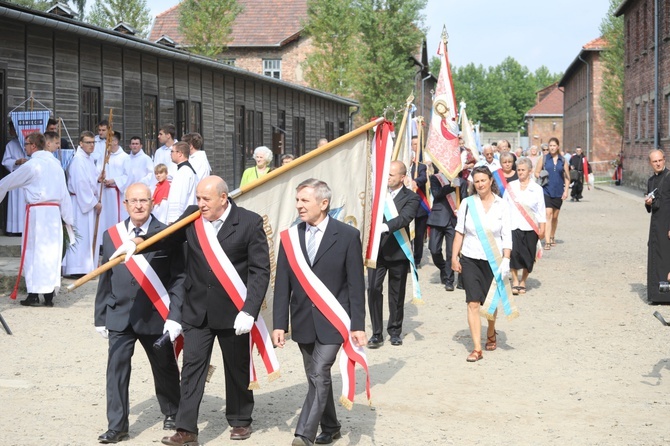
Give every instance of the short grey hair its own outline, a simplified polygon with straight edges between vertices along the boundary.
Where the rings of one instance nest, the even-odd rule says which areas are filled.
[[[265,146],[260,146],[255,149],[253,153],[254,157],[258,154],[262,155],[265,159],[268,164],[272,163],[273,158],[273,154],[272,150]]]
[[[521,165],[525,165],[528,169],[530,172],[532,169],[532,161],[527,157],[520,157],[516,162],[517,167]]]
[[[332,196],[332,192],[330,188],[326,182],[314,178],[310,178],[303,181],[296,187],[296,192],[298,192],[304,188],[311,188],[314,190],[316,199],[319,200],[324,200],[324,199],[328,201],[328,206],[327,211],[331,210],[330,209],[330,204]]]
[[[490,144],[485,144],[482,148],[482,155],[487,149],[491,149],[489,150],[493,151],[493,146]]]

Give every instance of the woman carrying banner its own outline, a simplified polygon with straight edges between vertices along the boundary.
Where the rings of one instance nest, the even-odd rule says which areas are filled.
[[[270,172],[271,169],[270,164],[273,158],[273,153],[267,146],[260,146],[255,149],[253,155],[256,165],[247,169],[243,173],[240,185],[241,187],[261,177]]]
[[[563,200],[567,199],[568,195],[570,179],[568,164],[565,159],[560,153],[559,146],[559,141],[555,136],[549,139],[549,153],[544,152],[542,157],[536,167],[536,175],[541,178],[540,172],[544,169],[548,175],[548,181],[543,185],[546,213],[545,250],[549,250],[555,246],[555,236],[559,214]]]
[[[463,200],[458,210],[456,230],[452,254],[452,269],[462,275],[466,296],[468,324],[475,347],[467,358],[467,362],[475,362],[483,358],[481,344],[481,331],[480,308],[487,298],[492,284],[494,285],[493,301],[501,297],[504,305],[508,305],[504,282],[510,271],[510,258],[512,246],[509,211],[507,204],[497,195],[498,188],[488,167],[480,166],[473,169],[473,189],[467,199]],[[495,325],[496,309],[489,319],[487,334],[486,350],[492,351],[497,348]]]
[[[532,161],[526,157],[521,157],[517,162],[518,181],[510,182],[504,197],[509,206],[512,234],[513,248],[510,261],[511,269],[513,294],[526,294],[526,280],[530,272],[532,272],[537,253],[536,250],[539,239],[544,237],[546,218],[543,189],[531,179]],[[519,280],[518,270],[523,270]]]

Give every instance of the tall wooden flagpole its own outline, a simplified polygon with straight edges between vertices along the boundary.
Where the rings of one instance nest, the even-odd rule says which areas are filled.
[[[100,187],[98,199],[101,206],[103,188],[104,188],[105,172],[106,165],[109,161],[112,137],[113,137],[113,108],[110,108],[106,140],[105,150],[105,154],[103,158],[103,164],[101,173],[99,177]],[[95,257],[98,229],[102,207],[101,207],[100,212],[96,214],[92,246],[92,253],[94,265],[97,265],[98,261]]]

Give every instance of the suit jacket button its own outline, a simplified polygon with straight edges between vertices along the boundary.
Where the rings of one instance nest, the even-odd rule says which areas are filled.
[[[311,306],[314,308],[315,306],[312,302]]]

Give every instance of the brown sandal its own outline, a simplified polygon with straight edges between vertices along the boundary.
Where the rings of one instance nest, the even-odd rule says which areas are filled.
[[[467,358],[466,361],[469,362],[476,362],[484,358],[481,350],[477,351],[478,350],[473,350]]]
[[[497,332],[494,332],[494,335],[490,336],[487,337],[487,341],[485,345],[485,349],[488,351],[492,351],[496,350],[497,346]]]

